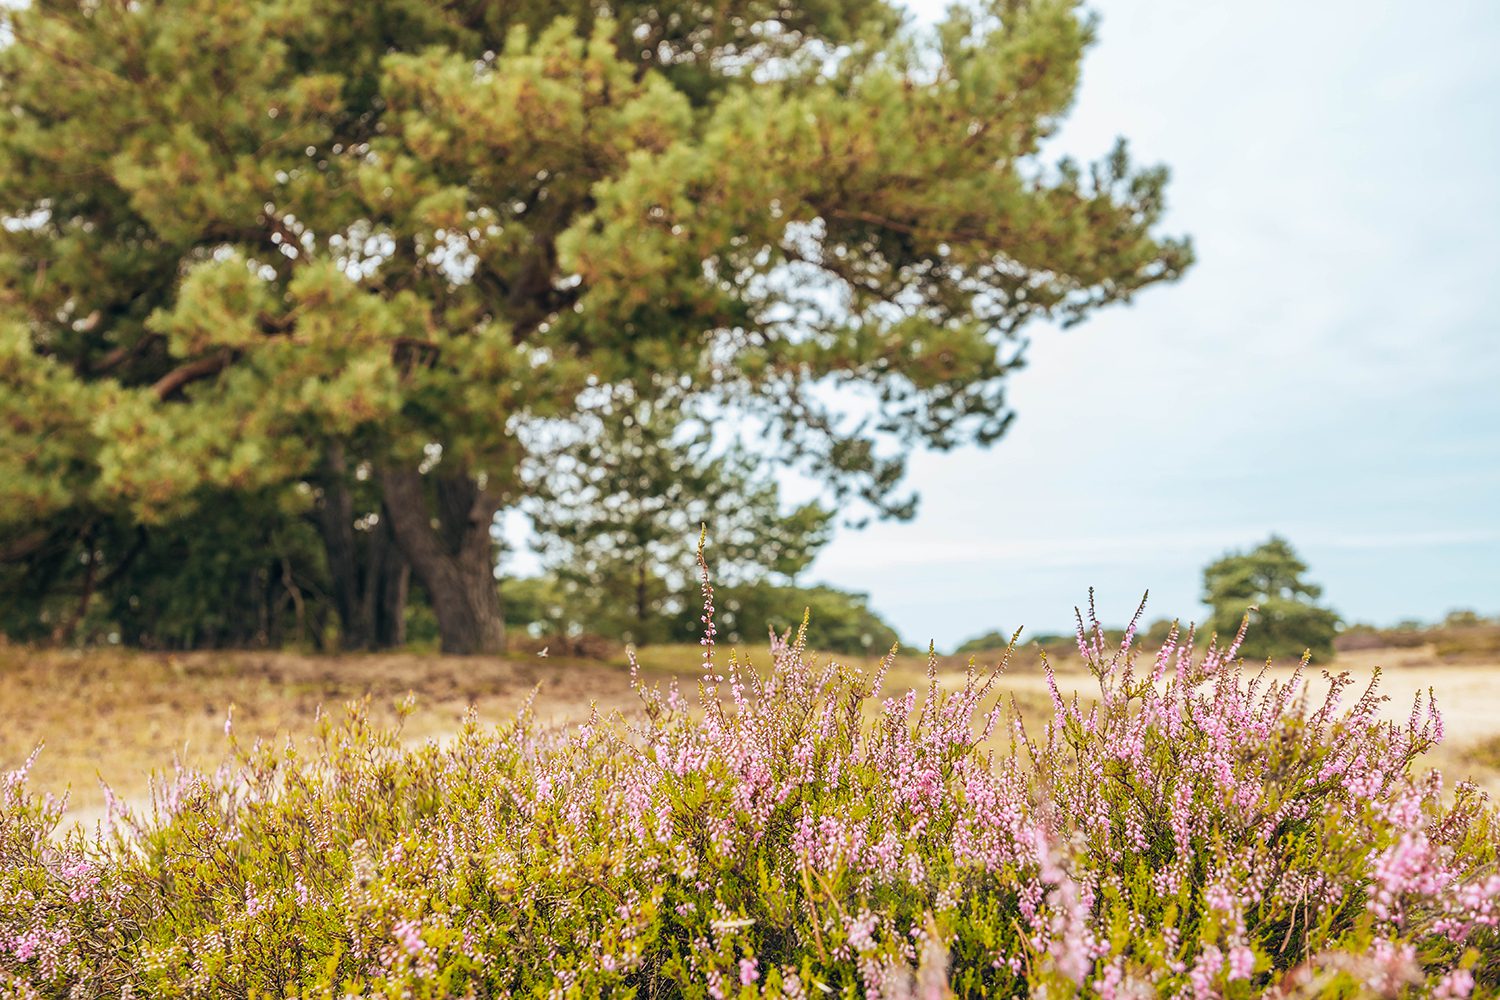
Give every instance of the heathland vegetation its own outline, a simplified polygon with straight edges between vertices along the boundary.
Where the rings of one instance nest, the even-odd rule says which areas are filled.
[[[477,0],[34,0],[0,5],[0,669],[0,990],[19,997],[1037,997],[1462,996],[1500,992],[1500,826],[1480,788],[1428,772],[1445,726],[1428,695],[1393,720],[1375,682],[1344,706],[1348,675],[1307,678],[1337,652],[1389,640],[1429,658],[1494,642],[1500,627],[1474,614],[1424,632],[1343,626],[1284,539],[1214,561],[1204,574],[1209,628],[1097,624],[1015,648],[1002,632],[964,646],[996,655],[912,661],[864,596],[804,579],[834,528],[914,513],[904,467],[914,449],[996,443],[1011,424],[1005,389],[1037,325],[1069,325],[1187,271],[1191,244],[1162,232],[1167,171],[1133,164],[1122,142],[1095,164],[1051,159],[1047,146],[1072,104],[1095,22],[1074,0],[973,0],[921,31],[886,0],[607,0],[586,4]],[[528,523],[540,571],[497,581],[502,519]],[[108,776],[81,816],[54,792]],[[757,646],[771,628],[771,662],[753,664],[725,644]],[[719,588],[691,544],[709,524]],[[1484,744],[1459,772],[1481,774],[1496,745]]]
[[[1138,654],[1132,628],[1117,646],[1095,625],[1077,637],[1095,684],[1088,701],[1064,698],[1049,670],[1050,709],[1030,720],[995,696],[996,672],[970,670],[959,687],[885,692],[885,662],[870,674],[813,662],[798,639],[774,646],[768,670],[713,650],[712,593],[697,698],[638,681],[644,712],[630,720],[593,714],[572,728],[539,727],[527,712],[495,731],[468,724],[453,739],[414,750],[358,712],[322,722],[312,746],[238,745],[233,767],[169,774],[143,806],[112,802],[100,834],[58,833],[59,805],[27,794],[24,769],[6,780],[0,824],[0,977],[29,995],[272,996],[634,995],[657,996],[1395,996],[1414,991],[1449,997],[1500,988],[1500,834],[1495,813],[1473,788],[1413,774],[1411,765],[1443,735],[1434,707],[1419,697],[1406,723],[1381,722],[1375,684],[1341,710],[1342,681],[1311,700],[1301,672],[1279,682],[1242,671],[1234,644],[1196,654],[1190,637],[1173,633],[1160,651]]]

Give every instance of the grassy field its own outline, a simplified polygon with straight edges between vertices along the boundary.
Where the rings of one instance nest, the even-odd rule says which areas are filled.
[[[286,653],[251,652],[164,654],[108,650],[85,653],[0,646],[0,769],[16,768],[39,744],[44,747],[32,771],[33,788],[58,794],[69,791],[72,817],[88,823],[100,815],[104,801],[101,780],[125,800],[142,800],[151,771],[170,769],[174,758],[195,766],[213,766],[225,752],[224,720],[233,705],[235,730],[240,740],[301,738],[311,733],[318,710],[341,711],[344,704],[367,698],[373,719],[394,723],[396,703],[410,692],[417,706],[402,730],[413,743],[452,733],[471,707],[483,722],[500,723],[511,717],[535,691],[538,718],[556,723],[581,718],[596,704],[601,712],[633,711],[637,705],[624,656],[591,661],[525,653],[506,658],[449,658],[411,653],[315,657]],[[1344,652],[1330,669],[1350,671],[1361,685],[1377,666],[1382,668],[1389,718],[1404,718],[1416,693],[1433,688],[1447,724],[1448,740],[1432,761],[1453,776],[1471,776],[1500,792],[1500,657],[1446,657],[1429,645]],[[701,654],[697,646],[648,647],[639,654],[645,678],[653,682],[677,678],[688,693],[695,687]],[[1017,657],[1001,684],[1026,713],[1045,708],[1048,697],[1038,657],[1026,652]],[[888,688],[923,687],[926,657],[903,655],[896,660]],[[1087,694],[1092,679],[1080,673],[1076,655],[1055,660],[1063,687]],[[948,679],[964,671],[968,657],[941,657],[938,673]],[[764,664],[768,654],[756,648],[751,661]],[[997,653],[978,656],[980,666],[993,663]],[[875,661],[844,657],[846,661],[870,667]]]

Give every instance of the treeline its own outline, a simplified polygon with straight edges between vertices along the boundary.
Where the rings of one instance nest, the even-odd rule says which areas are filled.
[[[804,610],[808,615],[808,645],[819,651],[881,655],[901,641],[895,629],[870,608],[867,595],[823,585],[801,586],[753,582],[720,588],[715,591],[715,628],[720,639],[735,643],[763,643],[771,629],[780,635],[800,627]],[[686,643],[698,641],[702,636],[701,600],[697,590],[669,595],[643,621],[598,607],[595,595],[571,589],[569,584],[553,576],[511,580],[501,587],[513,623],[543,642],[555,636],[564,640],[563,649],[569,649],[568,640],[582,640],[584,652],[589,638],[595,637],[645,643]]]
[[[1337,652],[1374,648],[1432,646],[1436,655],[1447,657],[1500,655],[1500,615],[1488,618],[1472,609],[1453,610],[1438,624],[1408,620],[1388,628],[1345,621],[1335,610],[1320,603],[1323,588],[1307,579],[1309,568],[1286,539],[1273,534],[1266,542],[1246,551],[1228,552],[1204,568],[1202,599],[1211,612],[1196,628],[1199,640],[1236,635],[1247,614],[1251,625],[1239,650],[1246,659],[1294,660],[1307,651],[1317,661],[1328,661]],[[1077,640],[1073,634],[1024,635],[1024,642],[1055,657],[1077,655]],[[955,652],[960,655],[1005,649],[1013,634],[995,628],[963,643]],[[1190,623],[1160,618],[1138,627],[1146,648],[1160,647],[1176,626],[1184,632]],[[1124,637],[1124,630],[1105,630],[1106,643],[1117,645]]]
[[[596,639],[641,644],[697,641],[702,632],[697,544],[702,526],[710,526],[719,631],[729,641],[760,640],[769,628],[796,628],[803,610],[812,611],[810,642],[837,653],[885,651],[898,641],[895,631],[869,608],[865,595],[799,582],[832,533],[834,514],[816,503],[786,504],[774,477],[745,449],[716,442],[710,422],[641,405],[620,421],[602,422],[549,453],[548,461],[523,471],[529,493],[516,507],[529,515],[544,566],[543,575],[492,582],[514,637],[577,647]],[[192,517],[157,525],[99,520],[37,536],[33,546],[0,566],[0,629],[13,640],[165,649],[286,647],[350,651],[439,644],[441,628],[431,595],[404,559],[377,493],[332,473],[279,492],[228,494],[206,500]]]

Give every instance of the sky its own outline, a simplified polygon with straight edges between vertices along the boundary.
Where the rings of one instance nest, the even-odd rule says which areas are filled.
[[[1486,0],[1438,0],[1421,6],[1380,0],[1267,0],[1248,6],[1185,0],[1098,0],[1099,39],[1086,61],[1078,103],[1052,151],[1094,160],[1124,134],[1139,162],[1165,162],[1173,170],[1166,232],[1192,234],[1200,261],[1180,283],[1155,288],[1068,331],[1033,327],[1028,367],[1010,380],[1016,424],[995,447],[915,456],[909,478],[923,496],[916,520],[841,531],[804,578],[862,591],[908,642],[949,647],[991,628],[1061,631],[1094,586],[1105,622],[1123,622],[1149,588],[1148,617],[1199,619],[1202,566],[1228,551],[1253,547],[1276,531],[1291,540],[1346,621],[1434,620],[1455,607],[1500,614],[1500,145],[1500,7]],[[918,17],[937,17],[941,3],[918,2]]]

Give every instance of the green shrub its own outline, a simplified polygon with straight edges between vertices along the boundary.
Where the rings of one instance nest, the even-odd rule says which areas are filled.
[[[719,626],[730,641],[741,642],[761,639],[769,628],[780,634],[798,630],[805,611],[808,617],[806,641],[810,648],[833,653],[880,655],[901,643],[897,631],[869,607],[867,594],[841,590],[827,585],[800,586],[781,586],[765,583],[754,583],[725,589],[719,607]],[[695,621],[677,634],[680,639],[691,641],[700,625]]]

